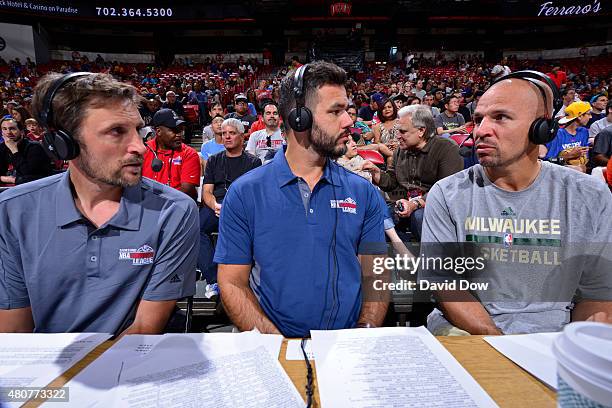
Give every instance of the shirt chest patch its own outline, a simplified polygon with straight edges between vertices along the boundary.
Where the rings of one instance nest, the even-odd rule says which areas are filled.
[[[154,249],[146,244],[136,249],[119,249],[119,260],[124,260],[131,261],[133,265],[143,265],[152,264],[154,259],[155,253]]]
[[[356,214],[357,206],[357,205],[356,201],[349,197],[345,198],[347,199],[341,200],[330,200],[331,208],[341,209],[344,213]]]

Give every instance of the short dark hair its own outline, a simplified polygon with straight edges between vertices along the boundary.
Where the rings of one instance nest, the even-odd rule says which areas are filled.
[[[609,100],[607,104],[605,109],[606,113],[606,116],[609,115],[612,110],[612,99],[610,100]]]
[[[451,94],[451,95],[445,98],[443,103],[444,105],[445,106],[449,104],[452,99],[459,99],[459,97],[453,94]]]
[[[309,64],[303,78],[304,93],[303,100],[305,106],[311,108],[318,102],[315,98],[317,94],[318,89],[325,85],[330,85],[345,86],[347,79],[346,71],[334,64],[322,61],[317,61]],[[296,108],[296,100],[294,91],[295,83],[295,71],[290,71],[281,82],[280,89],[279,111],[282,118],[286,121],[292,109]]]
[[[411,96],[407,98],[406,101],[405,105],[413,105],[411,104],[415,101],[413,100],[418,100],[420,105],[421,101],[422,103],[421,99],[415,96]]]
[[[567,95],[570,91],[574,91],[576,90],[572,87],[565,87],[561,92],[561,96],[563,97],[567,96]]]
[[[21,123],[14,118],[10,116],[6,115],[8,116],[4,116],[1,120],[0,118],[0,127],[6,121],[13,121],[16,125],[19,130],[22,131],[24,130],[22,123]]]
[[[78,139],[81,125],[89,108],[106,106],[109,102],[130,101],[135,107],[139,107],[143,98],[135,87],[129,84],[118,81],[108,74],[94,73],[74,79],[66,84],[56,92],[52,104],[52,123],[44,123],[41,117],[44,108],[43,103],[45,96],[49,90],[64,74],[51,72],[39,80],[34,90],[32,105],[33,115],[41,125],[63,130],[69,133],[74,137]]]
[[[211,104],[209,108],[209,112],[213,110],[212,109],[216,106],[220,106],[223,110],[223,106],[221,102],[215,102]]]
[[[270,105],[275,106],[278,110],[278,105],[274,100],[268,99],[266,100],[264,100],[261,104],[261,110],[262,114],[264,112],[266,107]]]

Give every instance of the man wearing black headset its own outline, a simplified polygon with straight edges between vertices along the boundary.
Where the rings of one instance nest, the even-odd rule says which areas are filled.
[[[387,302],[374,300],[362,287],[362,272],[367,275],[369,255],[385,253],[382,208],[375,189],[367,180],[340,167],[333,159],[343,155],[352,121],[347,112],[346,72],[335,65],[323,61],[301,66],[282,81],[279,111],[287,126],[287,146],[279,150],[272,161],[248,173],[233,183],[224,200],[220,218],[219,237],[214,260],[219,264],[218,281],[225,310],[239,330],[259,329],[263,333],[281,333],[288,337],[308,337],[310,329],[336,329],[360,326],[368,327],[381,325],[387,310]]]
[[[163,331],[178,299],[192,295],[195,290],[195,269],[198,247],[198,217],[195,202],[185,195],[169,187],[141,177],[145,146],[139,132],[144,125],[137,109],[141,99],[133,86],[119,82],[105,74],[77,73],[65,75],[52,73],[38,81],[33,100],[34,115],[45,128],[43,144],[54,158],[71,161],[68,172],[18,186],[2,194],[0,200],[0,332],[58,332],[159,333]]]
[[[532,71],[518,71],[497,81],[481,98],[474,113],[475,128],[474,132],[475,150],[480,164],[437,182],[429,192],[423,225],[422,248],[426,255],[444,255],[457,251],[486,261],[485,268],[474,268],[458,276],[453,271],[443,278],[455,277],[457,286],[463,281],[482,284],[462,291],[448,286],[437,292],[439,307],[428,317],[428,327],[435,335],[504,334],[559,331],[569,321],[584,320],[612,322],[612,294],[610,244],[612,240],[612,198],[604,185],[583,174],[551,163],[538,160],[538,145],[552,141],[558,127],[552,116],[562,103],[554,84],[542,74]],[[440,277],[438,271],[424,270],[421,277]]]

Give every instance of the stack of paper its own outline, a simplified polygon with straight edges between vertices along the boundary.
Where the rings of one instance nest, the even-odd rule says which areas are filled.
[[[69,333],[67,334],[0,334],[0,387],[16,388],[21,387],[44,387],[67,370],[100,344],[112,336],[108,334],[84,333]],[[5,402],[0,405],[9,407],[22,405],[23,402]]]
[[[557,378],[556,369],[557,363],[552,351],[553,342],[561,333],[536,333],[534,334],[495,336],[485,337],[484,340],[515,363],[545,383],[550,387],[556,390],[557,386]]]
[[[424,328],[397,328],[358,329],[331,331],[311,331],[321,403],[323,407],[490,407],[497,406],[491,398],[439,342]]]
[[[238,334],[224,333],[151,336],[136,335],[126,336],[67,384],[70,388],[70,406],[79,407],[99,406],[136,407],[164,406],[266,407],[273,406],[302,407],[304,402],[278,361],[282,336],[246,332]]]

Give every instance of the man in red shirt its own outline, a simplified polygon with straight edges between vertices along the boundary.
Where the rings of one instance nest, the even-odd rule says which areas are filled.
[[[182,142],[185,122],[179,118],[177,114],[170,109],[162,109],[154,114],[151,124],[155,129],[155,138],[147,143],[149,147],[144,157],[143,176],[168,185],[190,196],[196,201],[197,193],[196,189],[199,185],[201,172],[199,156],[195,150]],[[152,168],[152,164],[156,154],[162,164],[161,170],[156,172]]]
[[[565,84],[567,80],[567,76],[565,72],[560,70],[560,64],[556,63],[553,63],[551,72],[547,73],[548,77],[549,76],[559,89],[561,88],[562,84]]]

